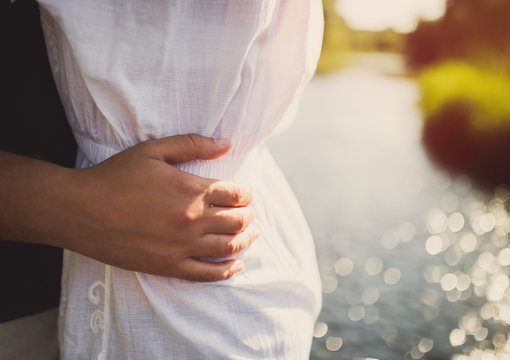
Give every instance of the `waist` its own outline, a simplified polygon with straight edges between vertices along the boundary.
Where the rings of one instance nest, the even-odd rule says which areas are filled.
[[[268,151],[264,145],[258,145],[248,150],[245,149],[242,153],[236,153],[235,149],[231,149],[228,153],[217,159],[205,160],[195,160],[171,165],[181,170],[201,177],[232,181],[245,182],[251,177],[249,172],[258,167],[256,164]],[[95,165],[113,156],[122,151],[122,149],[116,149],[107,145],[101,144],[86,138],[77,138],[78,148],[78,154],[76,163],[76,167],[83,168]]]

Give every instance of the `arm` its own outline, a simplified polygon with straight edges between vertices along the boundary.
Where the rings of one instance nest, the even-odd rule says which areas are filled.
[[[239,259],[218,263],[199,262],[195,257],[224,257],[234,255],[246,248],[257,236],[255,230],[247,227],[254,217],[250,206],[251,196],[248,190],[235,184],[203,178],[182,172],[170,165],[195,159],[213,159],[225,154],[230,148],[229,141],[217,141],[197,135],[181,135],[163,139],[147,141],[118,154],[98,165],[85,169],[68,169],[42,161],[0,151],[0,237],[14,241],[24,241],[67,248],[103,262],[131,270],[198,281],[214,281],[228,278],[243,268]]]

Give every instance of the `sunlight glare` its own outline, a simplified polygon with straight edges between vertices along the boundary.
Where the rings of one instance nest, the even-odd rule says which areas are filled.
[[[407,33],[414,30],[420,18],[426,20],[434,20],[439,18],[444,14],[446,7],[445,0],[345,0],[336,0],[336,6],[337,10],[346,20],[351,27],[358,30],[381,31],[391,27],[398,32]]]

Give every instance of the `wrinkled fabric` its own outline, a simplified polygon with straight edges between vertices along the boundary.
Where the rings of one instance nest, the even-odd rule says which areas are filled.
[[[205,177],[233,181],[248,185],[253,191],[254,224],[261,232],[260,238],[240,256],[245,264],[245,271],[228,280],[211,283],[198,283],[128,271],[101,263],[73,252],[65,251],[60,312],[59,335],[62,359],[308,359],[314,323],[320,309],[320,285],[312,237],[292,191],[264,145],[268,137],[288,125],[294,116],[301,93],[313,74],[320,51],[323,20],[320,0],[184,0],[164,1],[98,0],[40,0],[41,18],[50,61],[59,93],[79,147],[78,167],[92,166],[127,148],[146,140],[180,134],[193,133],[232,140],[233,147],[225,156],[214,160],[197,160],[177,165],[182,170]]]

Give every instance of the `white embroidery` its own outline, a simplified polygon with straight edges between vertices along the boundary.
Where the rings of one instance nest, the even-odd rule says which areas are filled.
[[[98,305],[100,301],[101,297],[99,289],[101,287],[103,288],[103,292],[105,290],[105,286],[104,282],[97,280],[99,281],[94,282],[89,288],[88,293],[88,298],[94,305]]]
[[[112,288],[111,287],[111,265],[105,265],[105,282],[101,283],[104,289],[104,313],[100,312],[102,316],[103,321],[98,323],[98,326],[103,330],[102,339],[102,347],[101,352],[98,357],[98,360],[106,360],[108,352],[109,333],[108,328],[109,330],[109,297],[110,295],[108,289]]]
[[[103,311],[99,310],[95,310],[92,314],[92,315],[90,319],[90,326],[93,332],[96,334],[100,331],[98,330],[104,330],[104,315]]]
[[[101,301],[101,287],[104,296],[105,290],[105,283],[98,280],[91,285],[88,290],[88,298],[91,303],[95,305],[99,305]],[[100,330],[104,330],[104,312],[98,309],[96,309],[92,314],[90,318],[90,328],[96,335]]]

